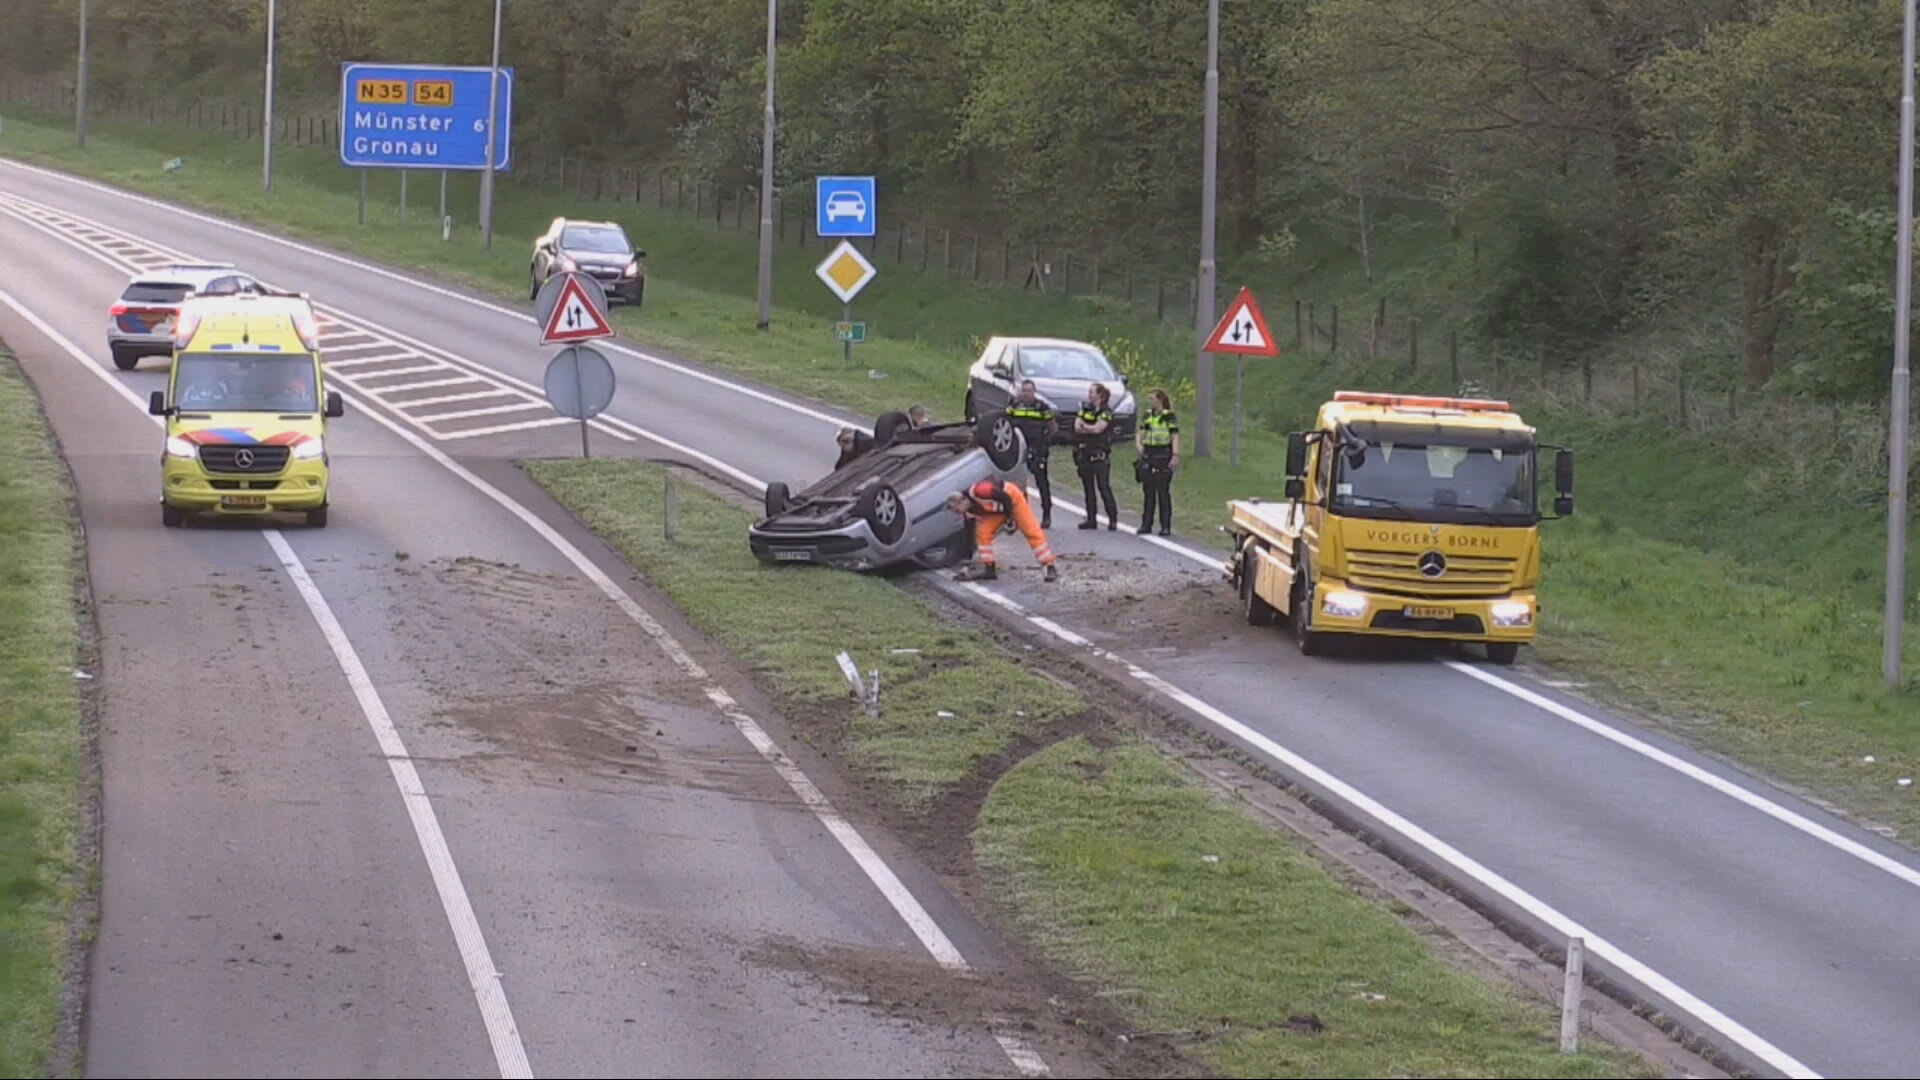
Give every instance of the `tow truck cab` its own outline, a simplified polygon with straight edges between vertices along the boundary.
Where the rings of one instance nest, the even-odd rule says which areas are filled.
[[[175,330],[173,362],[167,390],[152,393],[148,411],[167,420],[161,467],[163,524],[182,526],[190,514],[254,515],[301,511],[310,527],[326,525],[330,491],[330,465],[326,440],[327,419],[344,415],[343,397],[327,388],[318,347],[318,325],[307,299],[297,294],[194,298],[183,305]]]
[[[1252,624],[1271,623],[1284,614],[1303,652],[1320,653],[1329,634],[1379,635],[1481,642],[1496,663],[1511,664],[1536,634],[1541,557],[1538,530],[1540,512],[1537,433],[1503,401],[1341,391],[1321,406],[1313,429],[1289,436],[1285,503],[1264,503],[1257,499],[1229,501],[1235,550],[1226,567]],[[1554,446],[1555,518],[1572,514],[1572,451]]]

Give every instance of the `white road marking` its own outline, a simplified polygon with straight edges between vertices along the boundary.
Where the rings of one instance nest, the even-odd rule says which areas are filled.
[[[423,783],[399,733],[349,639],[304,566],[277,529],[265,529],[264,535],[325,637],[386,760],[404,804],[463,961],[502,1078],[531,1078],[533,1073],[495,965]],[[145,416],[146,404],[124,383],[90,359],[85,352],[6,291],[0,289],[0,300]],[[164,431],[163,417],[148,417]]]
[[[1873,866],[1910,885],[1920,886],[1920,871],[1776,803],[1702,767],[1625,732],[1596,721],[1562,703],[1457,660],[1445,660],[1446,665],[1557,716],[1600,737],[1691,778],[1786,825]]]
[[[445,433],[438,436],[441,440],[454,440],[568,424],[573,424],[577,421],[561,417],[549,417],[541,419],[511,423]]]
[[[440,412],[429,414],[422,418],[436,422],[515,412],[521,412],[531,409],[540,409],[544,410],[548,407],[543,403],[519,402],[487,407],[479,407],[448,412]]]
[[[482,390],[440,395],[407,400],[403,403],[410,409],[428,405],[454,403],[463,401],[505,396],[508,392],[493,387]],[[407,389],[420,389],[417,385]]]
[[[148,206],[210,225],[230,230],[364,272],[405,284],[429,293],[494,312],[517,320],[531,322],[533,318],[526,313],[503,307],[495,303],[426,282],[403,274],[246,226],[169,204],[163,201],[119,190],[110,186],[0,157],[0,163],[45,177],[52,180],[90,189],[121,199]],[[820,421],[836,427],[848,425],[848,420],[709,373],[697,370],[618,342],[606,342],[605,347],[673,371]],[[1785,1054],[1728,1019],[1733,1031],[1715,1024],[1711,1025],[1770,1062],[1776,1059],[1791,1063],[1796,1068],[1787,1070],[1791,1076],[1817,1076]],[[688,454],[764,490],[766,483],[712,457],[623,421],[618,421],[622,426],[662,445]],[[1189,548],[1159,537],[1149,535],[1140,537],[1212,570],[1223,566],[1223,557]],[[1149,680],[1166,686],[1176,694],[1178,700],[1203,717],[1210,711],[1232,720],[1200,699],[1177,689],[1142,669],[1136,669]],[[1523,700],[1532,692],[1497,675],[1461,667],[1474,677]],[[1726,786],[1742,792],[1741,802],[1755,801],[1748,805],[1764,804],[1782,813],[1798,817],[1790,811],[1721,778],[1713,777],[1720,783],[1708,785],[1726,794]],[[1568,713],[1581,717],[1581,727],[1597,733],[1604,731],[1620,735],[1616,728],[1567,708]],[[1055,505],[1084,519],[1087,515],[1085,508],[1065,500],[1055,500]],[[1260,735],[1261,742],[1271,743],[1274,749],[1287,754],[1292,753]],[[1138,529],[1123,524],[1120,529],[1138,536]],[[1716,1016],[1722,1016],[1702,1001],[1701,1006]],[[1824,830],[1847,844],[1854,843],[1828,830]],[[1556,710],[1549,710],[1550,714],[1569,719],[1566,715]],[[1000,600],[1005,599],[987,590],[979,590]],[[1862,848],[1880,860],[1886,857]],[[1839,848],[1849,854],[1858,854],[1845,847]],[[1712,1023],[1708,1016],[1702,1015],[1701,1019]],[[1830,843],[1816,833],[1808,833]],[[1665,979],[1647,969],[1655,977]],[[1683,770],[1683,774],[1698,778]],[[1756,1046],[1765,1048],[1763,1053]]]

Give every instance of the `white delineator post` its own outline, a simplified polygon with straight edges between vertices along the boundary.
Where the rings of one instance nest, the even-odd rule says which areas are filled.
[[[1578,1052],[1581,1004],[1584,985],[1584,960],[1585,946],[1583,937],[1574,937],[1569,939],[1567,950],[1563,991],[1561,1026],[1561,1051],[1569,1054]]]

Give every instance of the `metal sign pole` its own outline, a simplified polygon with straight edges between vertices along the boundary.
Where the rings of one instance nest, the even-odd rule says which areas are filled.
[[[764,115],[763,146],[761,177],[758,302],[758,329],[766,330],[770,328],[772,290],[774,149],[776,127],[775,98],[776,30],[777,0],[768,0],[766,58],[766,97]]]
[[[1909,346],[1911,310],[1914,145],[1916,0],[1905,0],[1899,191],[1896,335],[1890,406],[1888,540],[1883,647],[1883,677],[1888,688],[1901,687],[1906,593],[1908,441],[1910,394]]]
[[[571,352],[573,378],[575,383],[577,400],[585,401],[585,387],[580,365],[581,352],[574,348]],[[589,435],[589,423],[587,418],[583,415],[580,421],[580,429],[583,459],[590,458]]]
[[[444,222],[447,217],[448,170],[442,169],[440,173],[439,196],[439,218]]]
[[[851,331],[849,330],[843,341],[843,365],[851,368]],[[850,325],[852,321],[851,314],[851,302],[843,302],[843,321]]]
[[[407,211],[408,181],[409,170],[401,169],[400,174],[399,209],[398,216],[401,222],[406,221]]]
[[[1230,455],[1230,467],[1237,467],[1240,453],[1240,439],[1242,424],[1244,389],[1245,356],[1238,356],[1236,371],[1236,392]]]
[[[1196,333],[1203,344],[1214,324],[1216,258],[1215,249],[1218,139],[1219,45],[1219,0],[1211,0],[1209,7],[1208,62],[1205,80],[1205,100],[1201,249],[1195,308]],[[1203,458],[1211,456],[1214,397],[1213,357],[1202,347],[1196,358],[1195,455]]]
[[[367,186],[367,170],[363,168],[359,170],[359,204],[358,221],[360,225],[364,226],[366,222]]]
[[[501,32],[503,0],[495,0],[488,112],[486,131],[485,167],[482,174],[480,209],[484,247],[490,251],[493,231],[493,202],[496,146]]]
[[[87,124],[87,98],[90,73],[90,60],[88,42],[88,0],[80,0],[79,9],[77,73],[76,84],[76,130],[78,145],[84,148],[86,144]]]
[[[268,0],[266,34],[265,87],[263,138],[263,190],[270,192],[272,188],[272,159],[274,135],[275,49],[276,41],[276,0]]]

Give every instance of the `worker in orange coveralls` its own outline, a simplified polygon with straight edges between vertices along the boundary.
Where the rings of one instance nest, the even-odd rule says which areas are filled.
[[[1056,557],[1021,488],[995,479],[981,481],[966,492],[956,493],[948,498],[948,507],[974,521],[978,563],[956,574],[957,581],[992,580],[997,578],[997,561],[993,546],[994,539],[1011,520],[1025,536],[1037,559],[1044,568],[1044,581],[1057,581]]]

